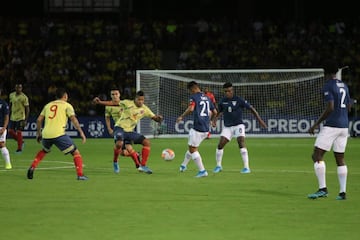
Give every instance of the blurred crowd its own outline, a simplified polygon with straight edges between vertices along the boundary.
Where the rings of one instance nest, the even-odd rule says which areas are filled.
[[[360,88],[358,79],[360,75],[360,38],[359,19],[336,19],[329,21],[313,20],[306,22],[284,21],[271,19],[253,19],[246,22],[231,18],[172,20],[143,20],[135,18],[102,18],[90,17],[68,18],[64,17],[40,18],[22,18],[0,17],[0,82],[5,100],[17,81],[23,83],[25,93],[29,96],[32,115],[38,115],[43,105],[53,98],[54,89],[58,86],[65,86],[70,91],[70,100],[79,115],[98,115],[100,110],[90,103],[95,95],[109,100],[109,87],[115,84],[120,87],[123,98],[131,98],[135,92],[135,74],[137,69],[250,69],[273,68],[321,68],[326,58],[336,58],[341,66],[350,66],[343,73],[343,78],[348,84],[353,98],[359,99]]]

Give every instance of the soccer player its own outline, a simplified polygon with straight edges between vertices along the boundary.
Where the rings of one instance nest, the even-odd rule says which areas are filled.
[[[108,131],[111,136],[114,136],[114,132],[111,120],[111,118],[115,124],[120,118],[120,117],[123,110],[121,106],[119,105],[120,101],[120,95],[121,97],[120,91],[117,87],[113,87],[110,91],[111,101],[115,104],[117,104],[117,106],[105,106],[105,121],[107,128]],[[131,143],[126,142],[123,146],[121,153],[121,155],[126,156],[128,156],[132,158],[135,164],[136,169],[140,166],[140,154],[133,149]],[[115,168],[115,173],[119,173],[120,168]],[[114,137],[114,141],[116,142],[116,140]],[[118,166],[117,164],[116,167]]]
[[[243,109],[250,110],[255,117],[263,128],[267,128],[266,123],[262,119],[255,108],[243,98],[239,96],[234,95],[234,90],[231,82],[228,82],[223,85],[223,88],[225,95],[218,103],[218,108],[219,112],[217,116],[214,120],[215,121],[223,114],[224,127],[222,131],[216,151],[216,166],[213,171],[214,173],[218,173],[222,171],[222,160],[224,152],[224,147],[233,137],[237,139],[237,142],[240,149],[240,154],[242,158],[243,163],[243,167],[240,173],[250,173],[249,160],[247,148],[245,142],[245,126],[242,117]]]
[[[52,101],[45,105],[37,119],[37,131],[36,136],[37,142],[42,143],[42,149],[36,155],[32,163],[27,172],[27,179],[33,179],[34,171],[41,161],[51,149],[53,145],[54,145],[65,154],[72,154],[74,163],[76,170],[77,180],[85,180],[89,179],[83,174],[83,160],[80,152],[70,137],[64,132],[69,118],[79,133],[82,139],[82,143],[86,143],[86,137],[75,114],[74,107],[68,102],[68,95],[65,89],[61,88],[57,88],[56,93],[56,100]]]
[[[5,169],[12,169],[11,161],[9,152],[6,146],[6,139],[7,129],[9,121],[9,113],[10,115],[9,105],[4,100],[0,99],[0,147],[1,153],[5,161]],[[0,97],[1,95],[2,90],[0,87]]]
[[[210,91],[208,87],[205,87],[204,90],[205,95],[209,97],[210,100],[213,104],[216,109],[217,109],[217,106],[216,99],[213,93]],[[210,139],[211,133],[211,126],[209,126],[209,131],[207,137],[207,139]]]
[[[152,170],[146,165],[149,157],[151,148],[150,144],[150,140],[143,135],[134,131],[135,127],[142,118],[147,117],[157,122],[161,122],[164,118],[160,115],[156,115],[152,112],[150,108],[144,104],[145,97],[144,92],[140,90],[137,92],[134,100],[122,100],[117,104],[110,101],[102,101],[97,97],[93,99],[94,104],[99,104],[107,106],[113,106],[120,105],[123,109],[121,116],[115,124],[114,131],[115,146],[114,149],[113,162],[114,172],[119,172],[120,170],[118,162],[118,156],[122,153],[123,149],[123,145],[127,143],[142,144],[142,152],[141,150],[142,159],[138,168],[139,171],[151,174]]]
[[[27,96],[23,91],[23,86],[20,82],[15,85],[15,92],[10,93],[9,97],[10,109],[10,116],[9,133],[17,142],[17,148],[16,153],[21,153],[23,149],[24,144],[22,132],[23,131],[30,113],[29,100]]]
[[[349,122],[348,119],[348,113],[351,108],[349,91],[347,85],[341,80],[337,79],[336,74],[338,70],[336,63],[332,61],[328,61],[325,65],[324,69],[327,80],[322,89],[323,96],[326,104],[325,108],[313,126],[309,129],[309,133],[313,134],[323,121],[326,121],[320,130],[315,142],[312,157],[314,164],[314,169],[318,184],[319,189],[315,193],[307,195],[309,199],[314,199],[323,197],[327,197],[328,193],[326,182],[326,167],[324,159],[324,155],[332,148],[336,162],[338,179],[340,187],[339,194],[336,198],[338,200],[346,200],[346,187],[348,170],[345,162],[344,155],[347,143]]]
[[[189,132],[188,139],[188,149],[185,154],[183,162],[180,166],[180,172],[184,172],[187,168],[187,164],[192,158],[199,170],[196,176],[197,178],[209,176],[206,170],[202,161],[202,158],[198,149],[202,141],[207,137],[209,129],[209,125],[212,119],[216,116],[217,112],[216,108],[212,103],[210,99],[201,91],[197,82],[190,81],[187,86],[191,93],[189,104],[186,110],[177,118],[176,122],[182,121],[185,116],[192,114],[194,122],[193,127]]]

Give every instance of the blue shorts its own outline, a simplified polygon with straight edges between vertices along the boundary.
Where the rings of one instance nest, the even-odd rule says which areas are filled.
[[[10,119],[8,129],[19,130],[19,131],[23,131],[25,126],[24,127],[25,121],[26,120],[12,121]]]
[[[122,141],[126,144],[142,144],[142,143],[145,138],[144,136],[136,132],[125,132],[122,128],[118,127],[114,127],[114,141]]]
[[[43,150],[46,152],[50,152],[52,146],[54,145],[61,151],[65,154],[73,153],[77,148],[70,136],[66,135],[62,135],[62,136],[55,138],[47,139],[43,138],[42,141]]]

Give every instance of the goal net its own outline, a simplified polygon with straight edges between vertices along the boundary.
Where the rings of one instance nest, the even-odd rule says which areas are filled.
[[[182,122],[176,123],[176,119],[187,108],[190,94],[187,88],[187,83],[191,81],[197,81],[202,89],[208,87],[215,95],[217,102],[224,96],[222,87],[225,82],[232,82],[235,94],[242,97],[255,107],[268,126],[267,130],[262,128],[250,111],[244,110],[243,119],[245,123],[247,136],[292,137],[309,136],[308,130],[323,110],[322,97],[320,91],[324,82],[324,74],[323,69],[268,69],[264,70],[137,70],[136,75],[136,89],[145,91],[145,102],[153,112],[164,116],[164,120],[161,125],[149,119],[144,119],[138,124],[137,131],[149,137],[187,137],[193,122],[191,116],[186,117]],[[220,134],[223,127],[223,120],[219,119],[216,126],[211,128],[212,134]]]

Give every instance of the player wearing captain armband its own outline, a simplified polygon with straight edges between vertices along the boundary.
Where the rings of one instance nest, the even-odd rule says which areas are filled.
[[[198,149],[202,141],[207,137],[211,120],[215,117],[217,113],[216,109],[208,97],[201,91],[197,82],[191,80],[187,86],[192,95],[190,97],[188,108],[177,118],[176,122],[182,121],[185,116],[192,114],[194,122],[193,127],[189,132],[188,141],[188,149],[185,154],[184,159],[180,167],[180,172],[184,172],[187,168],[188,163],[192,158],[197,166],[199,171],[195,177],[199,178],[208,176],[208,173],[204,166],[200,153]]]
[[[114,103],[113,101],[102,101],[97,97],[93,99],[93,103],[108,106],[113,106],[120,105],[123,110],[120,118],[116,121],[114,129],[114,135],[115,143],[113,159],[114,163],[114,171],[119,168],[117,160],[123,149],[123,145],[127,143],[142,144],[142,149],[141,151],[142,159],[138,168],[139,171],[151,174],[152,170],[147,166],[147,162],[149,157],[151,148],[150,144],[150,140],[143,135],[134,131],[134,130],[138,123],[142,118],[147,117],[157,122],[161,122],[164,118],[160,115],[155,115],[151,110],[151,109],[144,104],[145,96],[144,92],[140,90],[137,92],[134,100],[122,100],[118,103]]]

